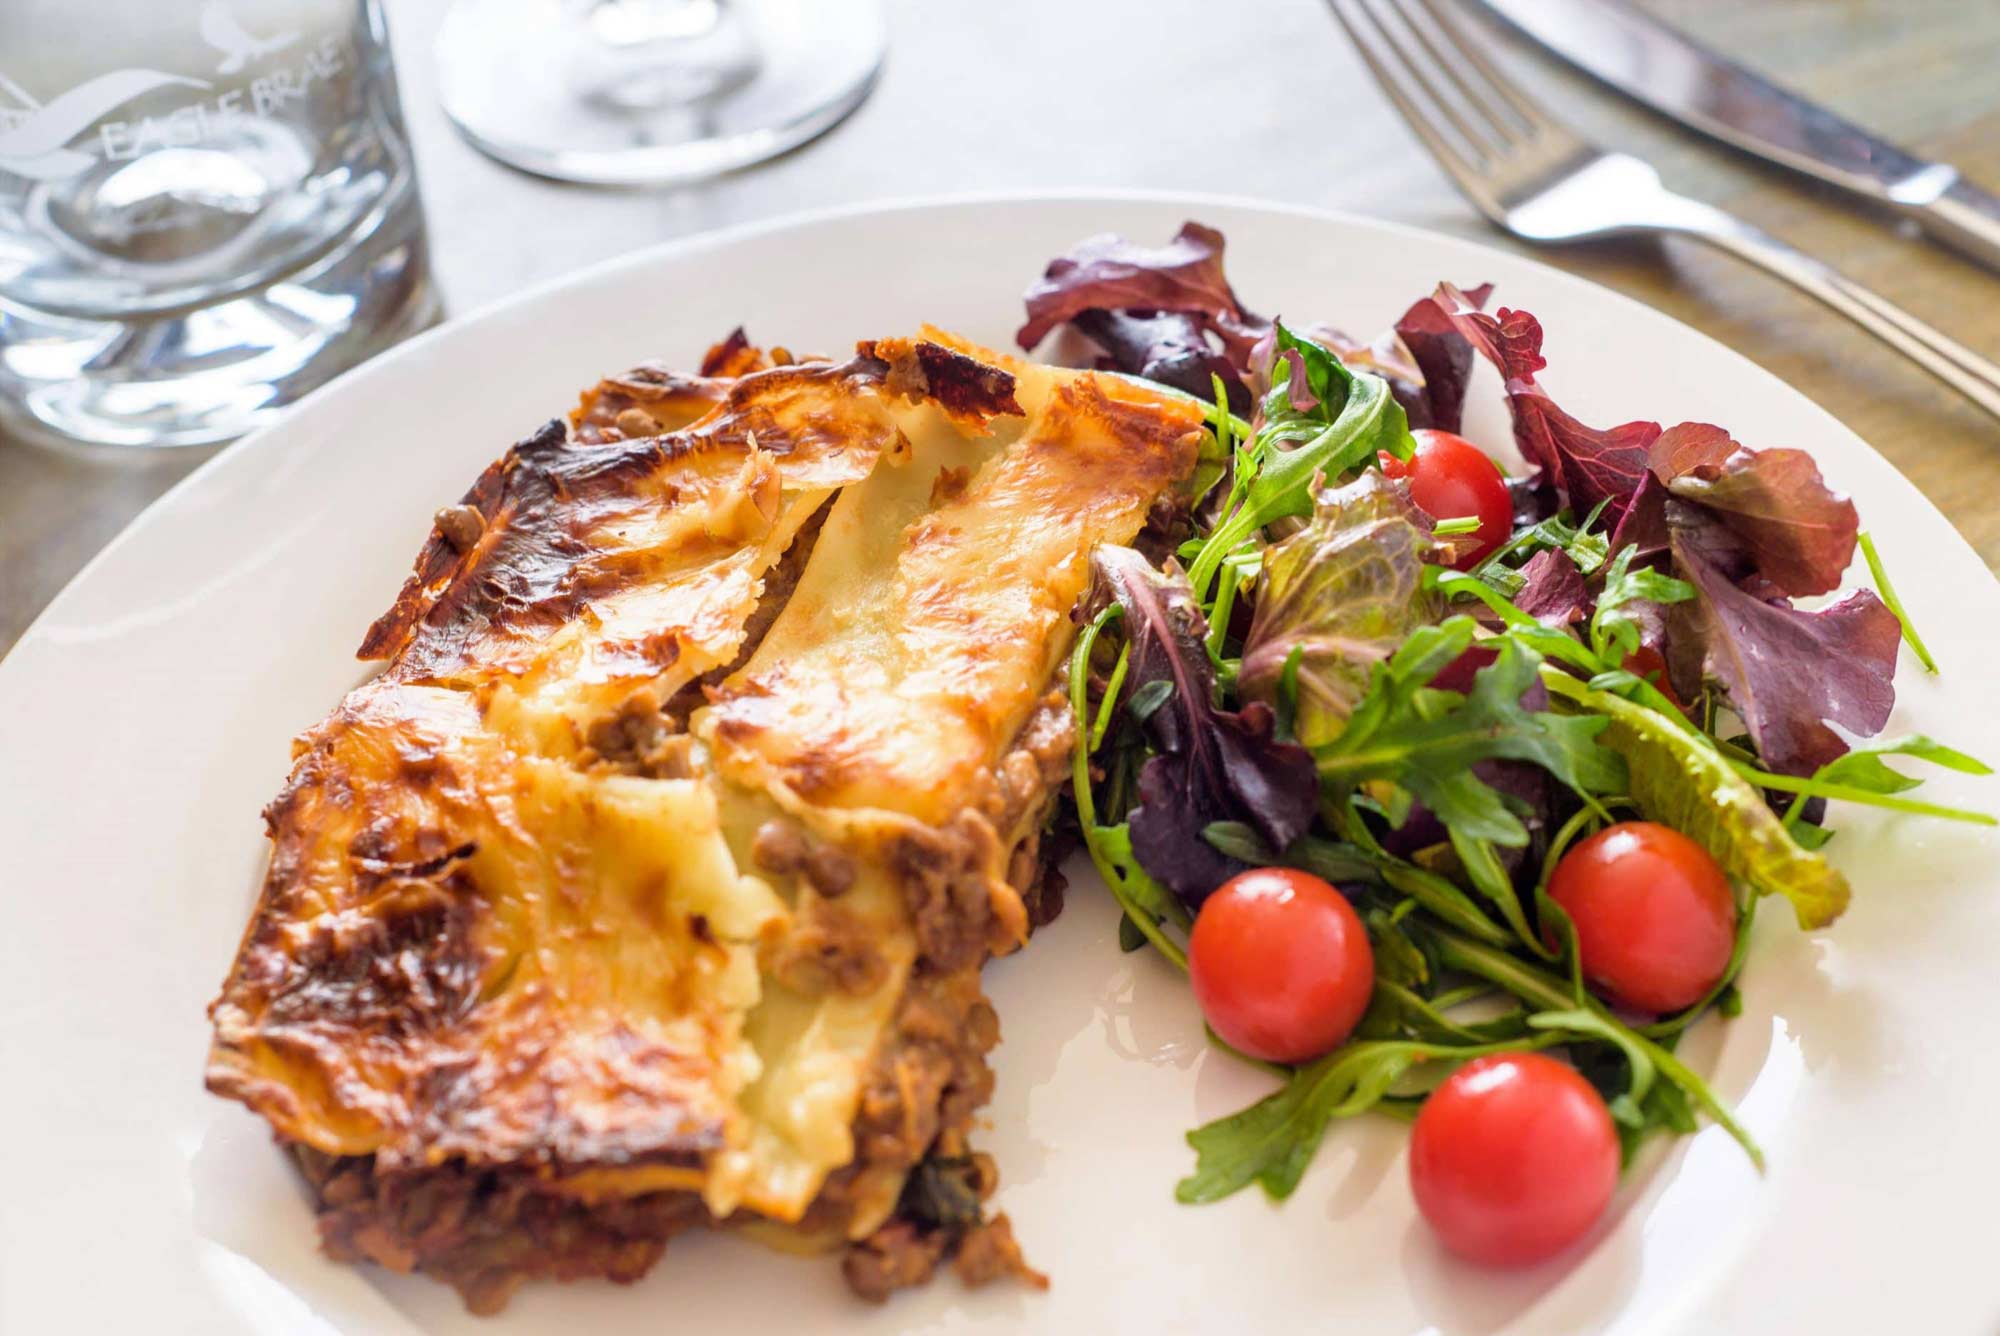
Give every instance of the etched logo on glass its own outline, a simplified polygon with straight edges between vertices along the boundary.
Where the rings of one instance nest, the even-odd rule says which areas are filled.
[[[212,440],[235,434],[366,350],[370,339],[351,337],[353,323],[380,324],[386,337],[431,313],[418,208],[377,0],[201,0],[200,5],[109,4],[102,73],[85,66],[93,50],[59,42],[54,21],[70,0],[3,0],[0,11],[0,317],[0,413],[23,404],[70,435],[92,437],[74,424],[115,402],[143,424],[117,436]],[[156,384],[164,360],[189,369],[171,391],[135,393],[134,379]],[[167,403],[198,382],[202,391],[187,428]],[[111,370],[120,358],[148,364]]]

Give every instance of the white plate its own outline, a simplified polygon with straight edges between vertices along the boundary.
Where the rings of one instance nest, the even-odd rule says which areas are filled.
[[[2000,846],[1986,831],[1843,811],[1832,854],[1858,886],[1856,907],[1833,931],[1806,938],[1775,908],[1761,920],[1739,1020],[1707,1023],[1689,1046],[1769,1152],[1764,1177],[1714,1128],[1649,1156],[1590,1248],[1530,1273],[1488,1274],[1448,1260],[1413,1216],[1397,1123],[1338,1124],[1291,1202],[1275,1206],[1253,1190],[1209,1208],[1177,1207],[1171,1186],[1192,1162],[1184,1131],[1255,1099],[1269,1080],[1204,1047],[1192,999],[1162,963],[1117,952],[1109,897],[1080,878],[1063,919],[988,976],[1005,1030],[986,1144],[1003,1170],[1001,1202],[1054,1289],[963,1292],[952,1278],[873,1310],[846,1297],[831,1263],[784,1258],[732,1237],[683,1236],[641,1285],[529,1286],[500,1320],[469,1319],[446,1287],[322,1260],[304,1195],[258,1119],[201,1091],[204,1013],[236,945],[265,855],[258,813],[287,770],[287,743],[362,676],[351,649],[397,589],[432,514],[510,442],[564,409],[599,375],[653,355],[687,363],[739,321],[760,338],[827,352],[932,320],[1004,347],[1019,317],[1019,293],[1052,254],[1098,229],[1161,241],[1191,215],[1227,232],[1231,279],[1254,305],[1372,333],[1440,279],[1498,282],[1498,301],[1536,311],[1549,331],[1551,391],[1585,420],[1716,420],[1750,444],[1804,446],[1857,498],[1945,672],[1933,681],[1905,663],[1893,732],[1922,730],[2000,759],[1991,665],[2000,657],[2000,590],[1970,548],[1886,462],[1810,402],[1725,348],[1609,292],[1506,254],[1374,222],[1244,204],[1122,197],[968,201],[836,215],[698,239],[598,269],[419,339],[303,401],[282,424],[223,454],[135,522],[49,609],[0,669],[0,1328],[10,1332],[639,1332],[767,1329],[1170,1331],[1254,1330],[1991,1332],[2000,1321],[1991,1249],[2000,1077],[1990,1059],[1990,987],[2000,956]],[[1950,776],[1933,787],[1938,799],[1995,805],[1999,786]],[[1473,434],[1506,437],[1489,383]]]

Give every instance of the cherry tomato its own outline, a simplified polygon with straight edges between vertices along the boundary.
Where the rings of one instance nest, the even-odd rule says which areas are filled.
[[[1338,1046],[1351,1033],[1370,1001],[1374,973],[1372,951],[1364,926],[1344,896],[1325,880],[1295,870],[1275,867],[1249,870],[1226,881],[1203,902],[1190,935],[1188,959],[1192,989],[1209,1024],[1227,1043],[1243,1053],[1269,1061],[1292,1063],[1316,1057]]]
[[[1684,708],[1672,686],[1666,662],[1660,650],[1652,646],[1643,645],[1625,657],[1621,668],[1651,682],[1676,708]]]
[[[1575,927],[1583,974],[1615,1003],[1654,1013],[1677,1011],[1698,1001],[1723,976],[1733,949],[1738,913],[1727,877],[1706,850],[1683,834],[1656,823],[1639,821],[1618,823],[1578,843],[1562,857],[1549,881],[1549,896],[1568,913]]]
[[[1479,528],[1453,541],[1470,544],[1472,549],[1453,563],[1460,570],[1468,569],[1507,540],[1512,533],[1513,507],[1503,476],[1490,457],[1460,436],[1444,431],[1423,429],[1412,432],[1417,444],[1412,458],[1406,462],[1384,452],[1380,456],[1384,472],[1391,477],[1408,478],[1411,499],[1435,520],[1477,517]]]
[[[1616,1187],[1620,1164],[1620,1145],[1608,1110],[1598,1093],[1572,1068],[1536,1052],[1488,1055],[1460,1068],[1426,1099],[1412,1128],[1409,1157],[1411,1189],[1421,1213],[1446,1247],[1476,1263],[1523,1267],[1555,1255],[1585,1234],[1602,1214]]]

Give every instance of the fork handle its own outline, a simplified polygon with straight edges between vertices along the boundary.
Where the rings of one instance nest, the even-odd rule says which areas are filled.
[[[1996,417],[2000,417],[2000,367],[1824,263],[1737,219],[1723,215],[1718,225],[1690,227],[1687,232],[1784,279],[1844,315],[1899,351]]]

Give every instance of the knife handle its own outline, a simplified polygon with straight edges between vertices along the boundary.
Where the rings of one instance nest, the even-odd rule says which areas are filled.
[[[1935,199],[1928,203],[1906,206],[1906,213],[1932,236],[1991,268],[2000,269],[2000,198],[1961,177]]]
[[[1699,237],[1786,280],[1851,319],[1995,416],[2000,418],[2000,367],[1866,288],[1806,254],[1723,212],[1699,205],[1701,211],[1676,230]]]

